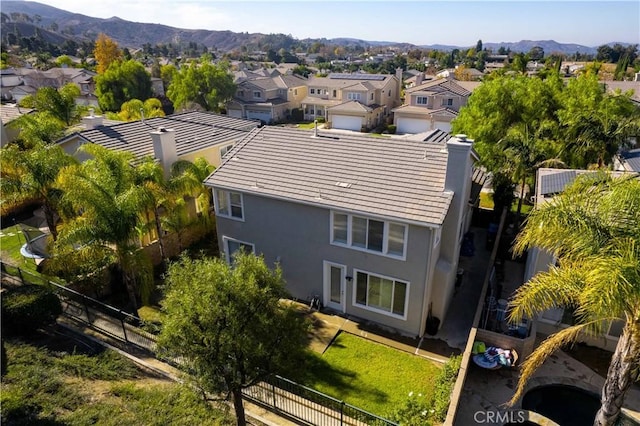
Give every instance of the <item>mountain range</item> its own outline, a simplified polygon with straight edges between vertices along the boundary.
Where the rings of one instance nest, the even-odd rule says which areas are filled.
[[[255,33],[240,33],[224,30],[196,30],[176,28],[165,25],[127,21],[116,17],[105,19],[92,17],[67,11],[32,1],[2,0],[2,34],[17,30],[23,36],[28,36],[38,31],[47,41],[58,44],[65,39],[72,39],[76,41],[96,39],[99,33],[105,33],[122,47],[137,48],[145,44],[184,44],[192,42],[222,51],[229,51],[246,46],[258,49],[266,45],[276,50],[296,41],[291,36]],[[497,51],[501,47],[508,48],[516,52],[529,52],[533,46],[543,47],[545,53],[558,52],[566,54],[596,54],[597,47],[561,43],[551,40],[523,41],[515,42],[484,43],[483,46]],[[312,43],[316,41],[342,46],[387,46],[408,49],[417,47],[449,51],[455,49],[466,49],[471,46],[425,45],[418,46],[408,43],[385,41],[371,41],[352,38],[336,38],[334,39],[306,39],[301,41]],[[21,17],[13,14],[23,14]]]

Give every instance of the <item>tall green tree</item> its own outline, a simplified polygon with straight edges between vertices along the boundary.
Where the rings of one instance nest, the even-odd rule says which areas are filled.
[[[197,385],[204,391],[210,393],[226,392],[233,400],[238,426],[246,425],[241,389],[263,380],[271,373],[283,373],[299,363],[305,347],[306,325],[290,305],[282,304],[280,299],[285,296],[284,283],[280,269],[270,270],[261,257],[239,252],[235,257],[232,267],[221,259],[208,259],[194,260],[183,257],[180,262],[171,264],[167,276],[167,291],[163,306],[167,314],[158,341],[158,346],[172,356],[181,356],[184,361],[184,367],[193,374]]]
[[[208,61],[203,61],[184,65],[179,71],[174,74],[167,92],[167,96],[173,102],[175,109],[186,109],[194,105],[198,105],[206,111],[220,111],[226,102],[232,98],[236,90],[236,86],[226,64],[214,64]]]
[[[43,87],[38,89],[35,95],[27,97],[21,101],[21,105],[37,109],[40,112],[49,112],[58,119],[64,122],[68,127],[73,122],[78,120],[79,116],[77,107],[75,100],[80,94],[80,90],[74,83],[69,83],[58,89],[51,87]]]
[[[57,244],[63,252],[70,245],[93,245],[97,247],[112,250],[124,284],[127,290],[133,311],[138,311],[137,293],[141,296],[143,303],[147,303],[153,284],[152,267],[150,261],[136,245],[137,232],[145,207],[145,192],[136,182],[135,169],[131,166],[133,154],[109,150],[99,145],[85,144],[78,149],[93,157],[79,165],[63,168],[58,177],[57,184],[63,191],[62,207],[61,212],[65,222],[58,239]]]
[[[613,157],[627,142],[630,137],[640,135],[640,112],[631,99],[631,93],[608,93],[598,79],[595,73],[588,72],[569,81],[560,96],[560,105],[557,114],[561,132],[559,139],[563,143],[559,146],[561,159],[571,167],[584,168],[594,165],[601,167],[610,163]]]
[[[613,321],[623,321],[624,327],[612,357],[602,391],[601,406],[593,425],[613,425],[618,417],[627,391],[640,377],[640,203],[640,182],[637,178],[625,177],[615,179],[603,173],[581,175],[564,192],[535,210],[529,215],[524,228],[517,238],[516,251],[522,254],[527,248],[535,247],[549,251],[557,260],[557,266],[552,266],[549,271],[539,273],[527,283],[519,288],[511,302],[510,321],[519,321],[525,316],[532,318],[546,310],[559,307],[575,309],[576,324],[552,334],[523,363],[519,382],[511,403],[515,403],[522,395],[526,382],[554,351],[579,340],[583,334],[597,336],[602,334]]]
[[[96,84],[96,92],[100,106],[103,111],[109,111],[116,112],[120,110],[124,102],[134,99],[138,99],[144,101],[152,96],[152,88],[150,75],[141,63],[134,60],[126,61],[115,61],[111,63],[106,71],[95,78]]]
[[[56,221],[57,208],[62,194],[55,184],[58,174],[63,168],[76,163],[75,159],[58,146],[39,143],[29,150],[22,150],[16,145],[11,145],[0,150],[0,186],[4,208],[10,208],[29,200],[36,199],[41,201],[46,222],[53,239],[56,240],[58,235]]]
[[[562,83],[557,74],[552,74],[545,80],[523,76],[500,76],[485,82],[474,91],[466,105],[452,124],[452,134],[464,133],[475,140],[474,147],[479,154],[482,163],[494,176],[509,177],[513,184],[520,184],[534,173],[535,165],[546,156],[556,159],[558,147],[551,143],[556,140],[558,131],[556,111],[559,107]],[[505,194],[494,193],[500,199],[509,199]],[[509,191],[510,185],[501,185],[504,190]]]
[[[44,111],[23,115],[9,123],[8,126],[19,131],[18,138],[18,143],[25,147],[32,147],[39,143],[44,143],[48,144],[54,142],[64,135],[64,131],[65,127],[64,123],[49,111]]]
[[[162,108],[162,104],[160,100],[156,98],[149,98],[143,102],[138,99],[133,99],[123,103],[120,111],[117,115],[117,119],[124,121],[136,121],[145,118],[161,117],[166,115],[165,114]]]

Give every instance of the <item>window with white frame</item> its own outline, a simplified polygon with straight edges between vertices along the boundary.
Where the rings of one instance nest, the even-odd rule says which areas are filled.
[[[409,292],[409,283],[407,282],[363,271],[355,270],[355,274],[354,305],[377,312],[406,319],[406,311]]]
[[[427,105],[428,101],[428,98],[423,96],[418,96],[416,99],[416,104],[421,105]]]
[[[242,220],[244,219],[243,212],[243,199],[241,193],[216,189],[215,192],[215,201],[216,213],[217,215]]]
[[[261,92],[259,91],[254,91],[253,93],[253,97],[257,99],[259,99],[263,96],[261,96]]]
[[[224,158],[233,147],[234,145],[232,144],[228,144],[220,149],[220,154],[221,158]]]
[[[371,93],[370,96],[370,100],[373,100],[374,98],[374,93]]]
[[[247,253],[255,253],[255,248],[254,244],[249,243],[223,236],[223,241],[225,253],[225,258],[229,264],[233,259],[233,255],[237,252],[241,250]]]
[[[443,99],[443,105],[448,106],[452,106],[453,104],[453,99],[451,98],[446,98],[448,99]]]
[[[310,88],[310,94],[315,94],[315,89],[314,88]]]
[[[377,253],[393,257],[401,258],[405,258],[407,235],[407,225],[360,216],[336,212],[332,212],[332,226],[331,243],[337,245],[342,245],[359,250]]]
[[[359,100],[361,99],[361,95],[360,93],[348,92],[347,97],[350,100]]]

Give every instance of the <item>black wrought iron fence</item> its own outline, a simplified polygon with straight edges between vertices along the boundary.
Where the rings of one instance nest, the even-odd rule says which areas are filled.
[[[397,426],[396,423],[279,376],[273,376],[267,380],[243,390],[244,397],[271,410],[312,426]],[[58,296],[62,303],[64,315],[122,343],[130,344],[151,352],[158,358],[175,366],[182,364],[181,359],[177,358],[158,350],[156,336],[140,328],[141,320],[137,317],[52,281],[43,276],[0,261],[2,273],[11,275],[20,283],[40,284],[49,286]]]
[[[279,376],[273,376],[266,380],[243,390],[245,398],[274,411],[283,413],[307,424],[317,426],[363,426],[367,425],[380,426],[397,426],[397,424],[391,421],[304,386]]]

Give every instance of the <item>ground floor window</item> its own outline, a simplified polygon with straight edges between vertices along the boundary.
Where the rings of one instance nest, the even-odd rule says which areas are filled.
[[[255,253],[255,248],[254,244],[237,240],[227,237],[223,237],[223,243],[225,252],[225,256],[228,263],[232,263],[231,262],[233,258],[233,254],[240,250],[243,250],[247,253]]]
[[[356,275],[354,297],[354,305],[365,308],[388,315],[400,317],[406,319],[406,310],[408,295],[409,283],[399,280],[363,271],[356,271]]]

